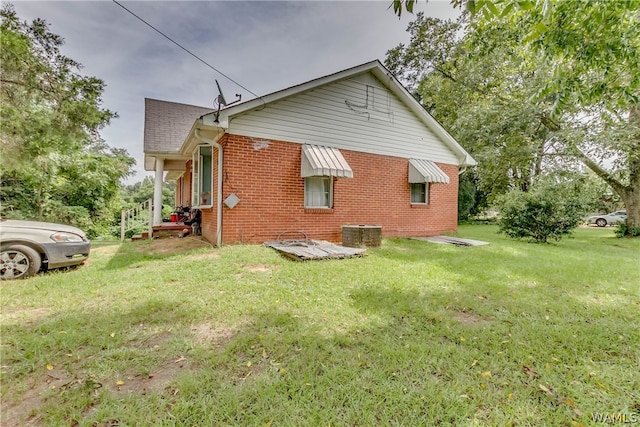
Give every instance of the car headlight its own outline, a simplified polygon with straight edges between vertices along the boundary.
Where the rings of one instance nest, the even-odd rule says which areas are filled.
[[[76,234],[64,232],[56,232],[49,237],[56,242],[83,242],[84,240],[82,236]]]

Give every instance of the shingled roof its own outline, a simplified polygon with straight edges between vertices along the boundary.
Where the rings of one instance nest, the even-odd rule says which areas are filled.
[[[213,108],[202,107],[160,100],[145,98],[144,152],[148,154],[155,153],[178,153],[196,119],[201,116],[212,112]]]

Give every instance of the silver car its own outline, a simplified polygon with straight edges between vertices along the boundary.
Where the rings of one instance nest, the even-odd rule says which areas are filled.
[[[587,218],[587,222],[590,224],[595,224],[600,227],[604,227],[607,225],[614,225],[622,223],[626,220],[627,216],[627,210],[620,210],[607,214],[603,214],[593,215]]]
[[[0,279],[5,280],[26,278],[44,270],[70,266],[81,264],[88,258],[91,244],[85,233],[76,227],[60,224],[30,221],[0,219]]]

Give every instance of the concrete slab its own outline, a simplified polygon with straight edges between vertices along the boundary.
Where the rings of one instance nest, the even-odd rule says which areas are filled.
[[[449,244],[459,246],[479,246],[488,245],[489,242],[480,241],[476,240],[459,238],[455,237],[447,236],[441,236],[422,237],[414,237],[410,239],[416,240],[427,241],[432,243],[445,244]]]

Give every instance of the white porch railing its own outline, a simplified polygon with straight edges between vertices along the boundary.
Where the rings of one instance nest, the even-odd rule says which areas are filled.
[[[126,232],[132,230],[147,227],[148,231],[148,237],[150,240],[153,236],[153,199],[149,199],[135,207],[121,211],[121,242],[125,239]]]

